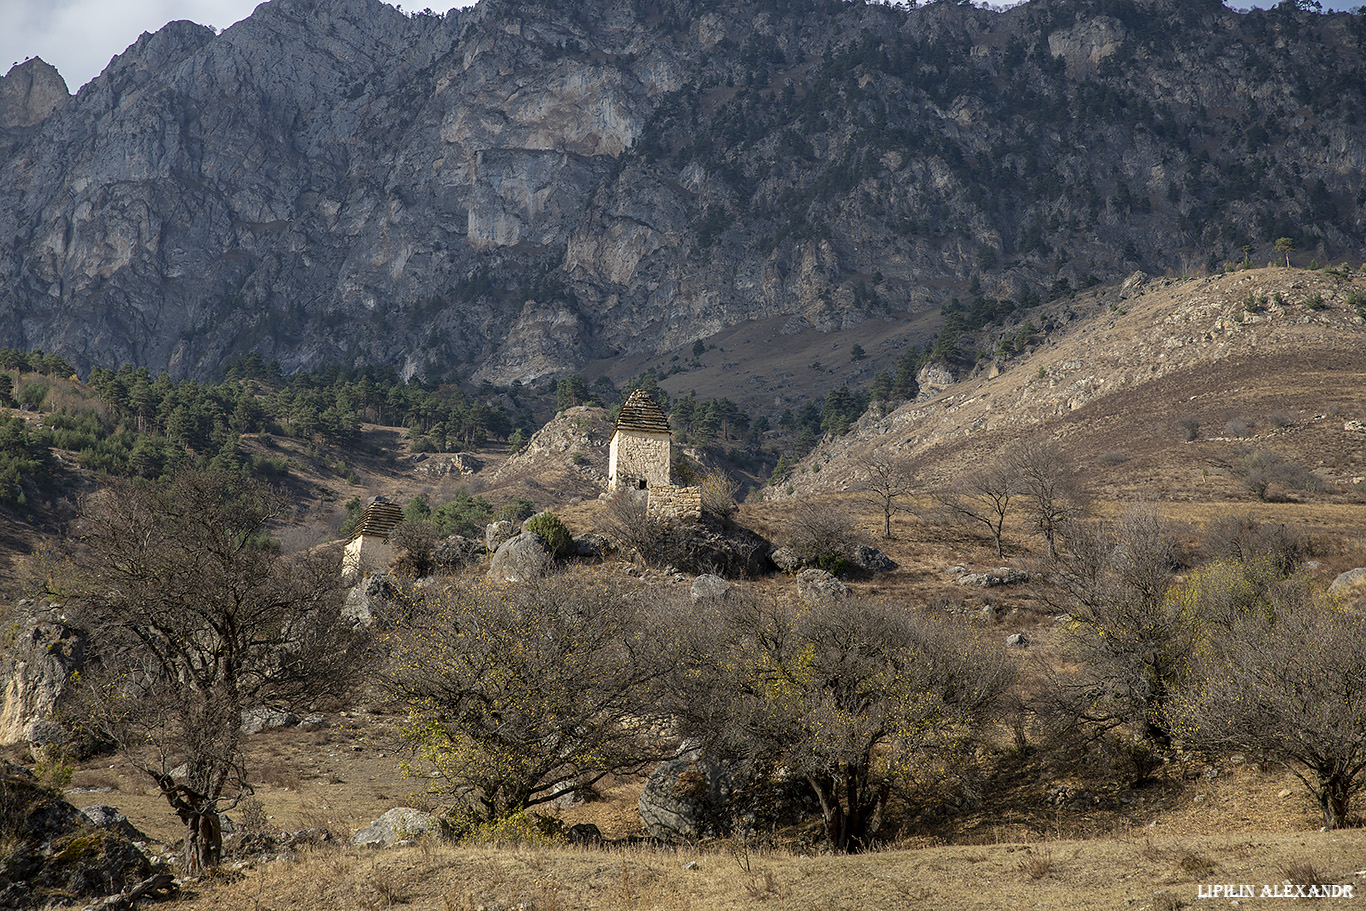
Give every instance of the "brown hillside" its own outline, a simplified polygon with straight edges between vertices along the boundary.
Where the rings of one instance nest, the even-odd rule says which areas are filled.
[[[940,389],[929,388],[920,399],[880,418],[866,416],[849,436],[822,444],[792,478],[796,493],[847,490],[858,478],[857,460],[875,449],[889,449],[910,458],[929,487],[943,482],[979,458],[1027,435],[1042,434],[1055,439],[1093,488],[1107,497],[1216,500],[1248,498],[1229,466],[1241,447],[1265,447],[1314,469],[1338,491],[1348,491],[1366,475],[1366,433],[1348,426],[1366,410],[1366,323],[1353,306],[1366,285],[1362,278],[1342,279],[1323,272],[1271,268],[1187,281],[1158,280],[1131,291],[1111,291],[1078,301],[1074,309],[1092,312],[1029,354],[990,371]],[[1260,313],[1246,310],[1248,298],[1268,301]],[[1185,423],[1198,422],[1198,438],[1187,442]]]

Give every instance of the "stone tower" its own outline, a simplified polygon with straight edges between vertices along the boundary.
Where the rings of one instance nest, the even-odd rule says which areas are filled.
[[[672,433],[667,419],[658,405],[644,390],[634,390],[621,408],[609,446],[609,490],[667,488],[671,486],[671,452]]]

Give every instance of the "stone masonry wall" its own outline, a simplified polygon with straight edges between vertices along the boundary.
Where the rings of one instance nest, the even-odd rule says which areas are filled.
[[[660,521],[671,522],[698,521],[703,513],[700,487],[651,487],[648,491],[647,513]]]
[[[614,435],[611,443],[609,457],[609,474],[613,479],[613,487],[627,479],[640,479],[645,481],[648,488],[667,487],[670,483],[670,437],[662,434],[649,434],[618,430]]]

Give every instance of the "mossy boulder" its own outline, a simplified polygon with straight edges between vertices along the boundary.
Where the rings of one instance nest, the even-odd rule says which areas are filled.
[[[116,893],[150,875],[150,862],[123,833],[95,827],[81,811],[41,784],[24,768],[0,759],[0,908],[39,907]]]

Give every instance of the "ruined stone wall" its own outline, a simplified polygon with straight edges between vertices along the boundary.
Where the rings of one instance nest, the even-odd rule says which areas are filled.
[[[643,480],[650,489],[669,486],[671,482],[670,465],[670,436],[663,434],[650,434],[633,431],[618,430],[614,433],[609,449],[609,476],[611,489],[633,480]]]
[[[702,513],[701,491],[699,487],[652,487],[648,489],[647,513],[652,517],[663,522],[674,522],[697,521],[701,519]]]

